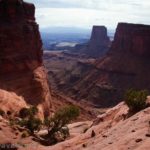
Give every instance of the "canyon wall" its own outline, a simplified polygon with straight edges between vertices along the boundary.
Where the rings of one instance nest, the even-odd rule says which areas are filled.
[[[32,4],[24,2],[21,0],[1,0],[0,3],[0,89],[11,92],[15,93],[23,98],[27,104],[37,105],[44,114],[47,115],[49,114],[51,106],[51,97],[46,74],[42,59],[43,52],[42,47],[42,43],[39,31],[39,27],[35,21],[35,6]]]
[[[150,67],[150,42],[149,44],[150,38],[150,26],[146,25],[131,24],[123,23],[119,23],[116,32],[114,40],[110,49],[107,53],[103,58],[97,60],[95,64],[93,64],[93,69],[88,70],[87,73],[82,76],[79,81],[75,83],[72,87],[72,94],[75,98],[79,100],[83,99],[91,101],[100,107],[108,107],[116,104],[123,99],[125,91],[131,88],[138,89],[146,89],[150,91],[150,77],[149,79],[150,73],[149,69]],[[77,92],[74,96],[74,91]],[[67,88],[66,92],[69,90]]]
[[[123,23],[119,23],[117,27],[117,28],[113,44],[112,43],[111,51],[114,52],[125,51],[123,52],[134,53],[135,55],[144,56],[150,56],[150,43],[149,45],[150,37],[150,27],[149,25],[133,24]]]

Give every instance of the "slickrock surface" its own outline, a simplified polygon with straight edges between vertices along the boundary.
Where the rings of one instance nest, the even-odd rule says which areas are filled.
[[[14,92],[17,95],[22,97],[28,104],[32,104],[37,105],[43,110],[45,115],[48,114],[51,107],[51,98],[49,88],[47,82],[47,76],[45,70],[43,66],[42,57],[42,43],[40,35],[38,26],[35,21],[35,8],[33,4],[27,3],[20,0],[1,0],[0,3],[0,89],[10,92]]]
[[[98,118],[90,129],[87,130],[86,133],[82,134],[79,135],[74,138],[58,144],[54,146],[45,148],[42,149],[47,150],[65,150],[63,149],[70,150],[80,150],[84,149],[89,150],[93,149],[94,150],[145,150],[149,150],[150,144],[150,137],[146,136],[146,135],[150,134],[150,127],[149,123],[150,119],[149,115],[150,111],[150,107],[130,117],[125,119],[125,115],[127,114],[128,110],[127,106],[123,103],[120,103],[120,104],[113,108],[108,111],[107,113],[100,116]],[[95,135],[96,136],[91,136],[92,131],[94,131]]]
[[[0,108],[6,112],[9,111],[13,112],[17,112],[21,109],[19,108],[26,107],[27,107],[27,105],[24,99],[22,99],[24,98],[20,96],[20,97],[15,94],[14,92],[10,92],[3,90],[0,89]]]
[[[27,149],[28,150],[32,149],[35,150],[65,150],[63,149],[70,150],[85,150],[83,149],[90,150],[92,149],[95,150],[149,150],[150,144],[150,108],[147,108],[141,111],[130,117],[128,117],[128,107],[122,102],[114,107],[110,109],[105,113],[97,117],[93,122],[89,121],[81,122],[74,123],[69,125],[71,135],[72,136],[65,141],[52,146],[43,146],[36,142],[32,140],[32,137],[21,138],[21,132],[19,132],[13,128],[10,127],[8,122],[0,116],[0,139],[1,139],[0,143],[11,143],[18,147],[21,150]],[[41,132],[45,132],[45,130],[41,130]]]

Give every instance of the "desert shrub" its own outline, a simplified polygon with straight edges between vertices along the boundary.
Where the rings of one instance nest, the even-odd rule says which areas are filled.
[[[35,116],[38,112],[38,108],[36,106],[32,106],[29,108],[22,108],[19,112],[19,116],[22,118],[30,117],[31,116]]]
[[[29,117],[29,118],[21,120],[19,123],[20,126],[23,127],[27,128],[30,132],[32,134],[36,131],[40,130],[42,123],[42,121],[38,118],[33,117]]]
[[[67,127],[62,127],[62,129],[60,131],[63,135],[64,138],[66,138],[70,135],[69,130],[70,129],[66,126]]]
[[[22,108],[19,113],[19,116],[23,118],[18,124],[23,127],[27,128],[30,132],[32,135],[35,131],[40,130],[42,123],[42,121],[38,118],[35,117],[35,116],[38,112],[38,108],[36,106],[32,106],[29,108]]]
[[[77,106],[71,105],[70,106],[66,106],[62,108],[57,111],[52,119],[53,122],[56,123],[58,122],[60,127],[64,126],[74,119],[76,119],[79,115],[79,108]]]
[[[24,131],[21,135],[22,138],[25,138],[29,136],[28,132],[26,132]]]
[[[26,127],[30,130],[31,133],[34,133],[34,131],[39,131],[41,127],[42,121],[38,118],[31,118],[30,120],[30,117],[27,121]]]
[[[69,129],[65,126],[74,119],[76,119],[79,115],[79,108],[75,106],[71,105],[72,106],[66,106],[60,109],[55,113],[53,117],[49,119],[48,118],[44,119],[46,120],[44,121],[48,131],[48,135],[50,139],[56,142],[57,142],[57,138],[56,140],[55,135],[57,132],[60,132],[63,136],[65,138],[69,136]]]
[[[5,115],[5,113],[1,108],[0,110],[0,115],[3,116]]]
[[[35,106],[31,106],[29,109],[30,115],[36,115],[38,112],[38,108]]]
[[[148,91],[146,90],[142,90],[140,91],[131,89],[127,91],[125,95],[125,102],[128,106],[129,107],[129,111],[135,113],[145,108],[146,106],[146,100],[148,95]]]
[[[28,108],[22,108],[19,112],[19,117],[24,118],[28,117],[30,115],[29,110]]]
[[[12,126],[16,125],[16,121],[13,119],[9,119],[9,125]]]

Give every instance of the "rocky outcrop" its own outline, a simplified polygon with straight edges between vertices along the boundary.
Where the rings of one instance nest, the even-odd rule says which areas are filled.
[[[82,126],[76,126],[79,125],[83,125],[83,123],[82,123],[77,123],[70,125],[76,127],[74,128],[72,133],[72,128],[71,131],[71,136],[72,138],[62,142],[55,145],[46,147],[46,149],[51,150],[64,150],[62,149],[71,150],[69,149],[76,150],[85,150],[83,149],[89,150],[93,149],[94,150],[125,150],[129,149],[136,150],[149,150],[150,142],[149,143],[150,133],[150,125],[149,118],[150,108],[147,108],[137,113],[130,117],[126,117],[128,113],[128,107],[123,103],[121,103],[116,106],[110,109],[105,113],[99,116],[98,117],[93,123],[93,125],[89,128],[84,128],[86,129],[84,133],[80,133],[79,130]],[[44,146],[41,150],[45,150]],[[85,125],[87,122],[84,123]]]
[[[111,44],[109,37],[107,35],[107,28],[104,26],[93,26],[93,27],[90,40],[89,42],[85,44],[86,43],[82,44],[77,44],[74,51],[79,53],[83,53],[90,57],[98,58],[104,56],[109,49]]]
[[[16,95],[16,93],[0,89],[0,109],[4,111],[5,113],[9,112],[14,113],[14,114],[19,112],[20,108],[27,107],[27,105],[23,97]]]
[[[33,4],[27,3],[20,0],[1,0],[0,3],[0,89],[16,93],[18,95],[23,97],[27,104],[37,105],[41,111],[43,110],[45,115],[48,115],[51,107],[51,98],[49,89],[47,81],[47,76],[45,70],[43,66],[42,57],[42,43],[40,35],[38,26],[35,21],[35,8]]]
[[[92,56],[93,57],[97,57],[101,56],[101,57],[108,51],[110,44],[110,40],[108,36],[107,35],[107,28],[104,26],[93,26],[91,38],[89,43],[88,52],[87,50],[88,55]]]
[[[20,138],[23,132],[19,131],[24,131],[23,128],[16,128],[18,126],[10,127],[7,120],[0,116],[0,139],[1,137],[0,143],[2,146],[6,143],[9,146],[7,143],[11,143],[13,146],[17,146],[19,150],[20,149],[36,149],[32,147],[35,145],[37,150],[65,150],[63,149],[70,150],[85,150],[83,149],[92,150],[90,149],[97,150],[117,150],[125,150],[129,149],[134,150],[149,150],[150,144],[149,139],[150,141],[150,122],[149,120],[150,108],[147,108],[129,117],[128,116],[128,108],[123,102],[112,108],[110,108],[107,112],[100,115],[93,121],[88,121],[72,123],[73,124],[68,125],[70,133],[70,137],[64,141],[51,146],[47,146],[41,145],[30,137]],[[42,130],[37,134],[42,135],[47,134],[46,130]],[[22,144],[15,144],[19,141]]]
[[[150,26],[148,25],[135,24],[119,23],[117,28],[113,44],[112,43],[111,51],[116,53],[120,51],[126,52],[133,53],[136,55],[143,56],[150,56],[150,43],[149,45],[150,37]]]

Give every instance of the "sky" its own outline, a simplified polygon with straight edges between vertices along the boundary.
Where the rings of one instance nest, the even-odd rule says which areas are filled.
[[[36,8],[36,18],[38,23],[39,23],[41,28],[50,27],[71,27],[86,28],[90,28],[94,25],[104,25],[109,28],[111,29],[115,29],[119,21],[120,22],[138,23],[143,24],[150,24],[150,0],[25,0],[26,2],[30,2],[35,4]]]

